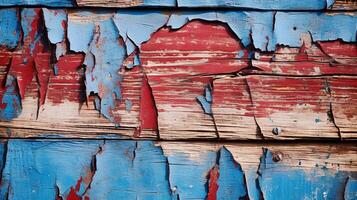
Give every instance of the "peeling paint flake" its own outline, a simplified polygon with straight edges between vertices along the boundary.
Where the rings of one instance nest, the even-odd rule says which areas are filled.
[[[42,8],[46,27],[48,33],[48,37],[52,44],[55,44],[60,42],[64,40],[65,38],[65,31],[67,24],[67,14],[65,10],[59,10],[61,9],[55,10],[48,9],[46,8]]]

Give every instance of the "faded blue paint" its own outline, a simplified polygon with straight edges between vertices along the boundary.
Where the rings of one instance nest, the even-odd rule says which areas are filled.
[[[160,11],[146,11],[126,10],[120,10],[115,14],[113,19],[119,31],[120,36],[122,37],[124,41],[131,40],[130,42],[134,43],[136,47],[140,48],[141,44],[149,40],[151,35],[155,32],[160,28],[165,25],[170,15],[164,13]],[[127,46],[127,55],[129,55],[135,50],[129,42],[129,46]]]
[[[93,39],[94,35],[95,26],[94,23],[76,22],[69,19],[68,21],[68,25],[67,30],[68,31],[67,35],[70,45],[70,50],[77,52],[84,52],[84,53],[88,52],[89,45]],[[81,12],[76,13],[81,16],[88,16],[92,15],[92,13],[83,11]]]
[[[197,96],[196,98],[199,102],[201,105],[203,109],[206,114],[212,114],[212,87],[209,83],[205,88],[204,92],[204,96]]]
[[[175,7],[176,5],[176,0],[145,0],[142,2],[144,3],[140,5],[143,6],[151,6],[168,7]]]
[[[288,1],[284,0],[276,0],[272,1],[260,0],[206,0],[194,0],[196,1],[188,0],[177,0],[178,6],[181,7],[230,7],[249,8],[267,10],[291,10],[289,9],[296,10],[321,10],[326,8],[326,4],[325,0],[292,0]]]
[[[74,187],[81,176],[84,178],[90,169],[93,155],[97,152],[103,141],[91,141],[81,142],[73,140],[69,141],[58,141],[54,140],[50,141],[38,140],[8,140],[6,161],[2,176],[0,191],[0,196],[4,198],[7,194],[9,200],[40,199],[55,199],[56,195],[56,185],[59,189],[60,195],[64,198],[69,192],[72,185]],[[79,193],[83,193],[86,188],[81,188]]]
[[[35,18],[39,17],[37,12],[36,12],[35,8],[25,8],[21,9],[21,24],[23,35],[23,44],[27,38],[30,38],[31,43],[29,44],[30,46],[30,52],[33,53],[34,49],[36,44],[40,41],[42,32],[42,26],[34,27],[33,27],[32,23],[37,19]],[[34,36],[32,35],[33,31],[34,31]],[[32,28],[36,28],[36,30],[32,30],[34,29]]]
[[[75,6],[74,2],[76,1],[74,0],[0,0],[0,6],[18,6],[35,5],[39,5],[51,7],[73,7]]]
[[[51,43],[54,44],[58,43],[64,40],[65,30],[62,24],[67,22],[67,14],[65,10],[61,9],[52,10],[44,8],[43,7],[43,12],[46,29],[47,29],[48,37]]]
[[[217,199],[221,200],[242,199],[248,198],[247,188],[245,182],[245,177],[241,167],[234,159],[231,153],[224,147],[221,147],[219,154],[219,164],[218,162],[219,169],[218,188],[217,195]]]
[[[356,42],[357,22],[356,12],[349,14],[338,14],[316,13],[286,12],[277,12],[275,19],[276,19],[275,24],[274,34],[275,42],[279,44],[287,45],[291,47],[300,47],[302,43],[300,39],[302,33],[311,34],[313,41],[327,41],[332,40],[341,39],[346,42]]]
[[[18,45],[20,38],[21,27],[18,18],[18,9],[14,8],[6,8],[4,9],[0,9],[0,46],[5,46],[8,48],[12,49],[14,48]]]
[[[199,157],[191,157],[187,153],[176,152],[172,155],[168,155],[169,168],[170,176],[169,175],[171,190],[174,194],[179,196],[179,199],[205,199],[207,195],[208,189],[207,187],[209,171],[213,168],[216,162],[217,157],[217,153],[212,151],[203,151],[205,152],[200,152]]]
[[[347,178],[352,174],[357,175],[356,173],[351,172],[337,171],[328,169],[322,166],[318,166],[312,169],[304,169],[297,167],[290,167],[283,164],[278,161],[277,162],[273,161],[273,153],[265,148],[258,171],[260,175],[258,178],[260,187],[262,191],[265,200],[284,199],[287,197],[292,200],[304,199],[306,198],[319,200],[332,199],[343,199],[346,182]]]
[[[122,65],[126,55],[125,48],[119,41],[119,33],[111,18],[110,19],[99,22],[99,33],[95,34],[89,48],[91,54],[87,53],[85,58],[86,70],[85,74],[86,78],[85,82],[86,86],[87,95],[91,93],[98,94],[101,101],[100,111],[104,116],[113,122],[115,121],[112,111],[115,107],[115,101],[121,99],[120,81],[122,81],[122,77],[118,72]],[[87,57],[92,55],[95,56],[90,59]]]
[[[125,102],[126,111],[129,112],[131,111],[132,107],[133,106],[131,101],[128,99],[126,99]]]
[[[16,79],[12,76],[8,74],[6,81],[6,89],[3,95],[1,100],[1,104],[5,104],[5,108],[3,110],[0,106],[0,120],[10,121],[20,115],[22,110],[21,102],[21,98],[19,93],[17,87]]]
[[[348,179],[345,187],[344,200],[356,200],[357,198],[357,175],[356,177],[352,178],[354,177],[348,177]]]
[[[91,199],[141,199],[145,200],[158,199],[172,199],[169,188],[167,161],[160,147],[156,147],[152,141],[143,141],[139,142],[131,141],[107,141],[103,147],[103,151],[96,156],[97,169],[90,188],[87,193],[87,196]]]

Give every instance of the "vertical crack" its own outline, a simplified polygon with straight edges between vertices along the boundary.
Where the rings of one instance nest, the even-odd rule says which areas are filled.
[[[333,112],[333,106],[332,104],[333,98],[330,86],[328,80],[328,78],[325,78],[325,87],[324,89],[327,95],[328,93],[329,97],[329,110],[327,111],[327,115],[330,122],[333,123],[337,130],[338,136],[340,140],[343,140],[339,126],[336,123],[335,118]]]
[[[244,79],[246,86],[247,91],[249,95],[250,100],[252,108],[252,112],[255,124],[256,124],[256,137],[263,140],[265,139],[260,127],[257,121],[255,113],[255,109],[253,108],[255,108],[253,98],[251,92],[251,91],[248,80],[246,79],[248,78],[244,78]]]

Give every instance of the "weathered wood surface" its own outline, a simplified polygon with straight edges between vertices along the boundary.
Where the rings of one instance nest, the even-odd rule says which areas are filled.
[[[296,12],[279,12],[274,15],[270,12],[208,12],[164,13],[153,11],[121,11],[104,10],[100,12],[30,8],[21,9],[10,8],[1,10],[3,16],[1,23],[8,28],[1,30],[3,47],[0,56],[2,95],[0,130],[3,137],[55,137],[112,138],[193,139],[203,138],[236,140],[255,139],[305,139],[309,138],[342,139],[356,139],[356,84],[357,64],[356,29],[350,24],[357,24],[355,13],[331,15],[320,13],[303,14]],[[283,20],[308,20],[308,26],[299,22],[293,26]],[[284,32],[295,31],[299,32],[287,39]],[[313,24],[316,17],[320,19],[320,28]],[[340,19],[339,24],[331,25],[330,20]]]
[[[241,198],[258,199],[284,199],[288,195],[290,199],[312,198],[317,199],[342,199],[351,200],[356,198],[357,158],[357,147],[352,144],[308,144],[304,143],[286,144],[232,143],[200,143],[166,142],[154,143],[150,141],[84,140],[8,140],[1,143],[1,178],[0,195],[6,199],[64,199],[71,200],[86,199],[227,199],[237,199]]]
[[[253,1],[247,0],[198,0],[194,1],[186,0],[0,0],[0,6],[37,6],[60,7],[58,8],[67,7],[159,7],[182,8],[234,8],[268,10],[322,10],[326,9],[341,10],[356,10],[356,5],[355,1],[351,0],[295,0],[287,1],[283,0],[271,1],[257,0]]]

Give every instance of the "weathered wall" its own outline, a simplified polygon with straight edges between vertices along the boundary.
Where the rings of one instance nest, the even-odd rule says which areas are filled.
[[[126,1],[68,0],[64,1],[20,0],[10,1],[0,0],[0,100],[1,170],[0,199],[208,199],[357,199],[357,45],[357,5],[355,1],[312,0],[273,1],[217,0],[148,0]]]

